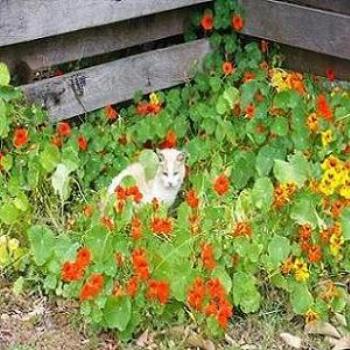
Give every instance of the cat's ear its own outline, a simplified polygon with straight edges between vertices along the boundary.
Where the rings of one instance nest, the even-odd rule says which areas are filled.
[[[178,162],[183,163],[185,162],[187,155],[188,154],[184,151],[180,151],[176,158]]]
[[[160,151],[162,150],[156,149],[156,154],[160,163],[164,163],[165,162],[165,158],[163,153]]]

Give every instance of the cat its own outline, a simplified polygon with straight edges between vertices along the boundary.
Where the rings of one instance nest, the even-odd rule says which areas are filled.
[[[116,189],[121,183],[124,178],[129,176],[133,177],[142,195],[141,204],[151,203],[155,198],[161,203],[170,206],[173,204],[181,187],[185,177],[185,161],[186,157],[184,152],[176,149],[171,149],[156,150],[159,162],[155,177],[150,180],[146,180],[145,170],[142,164],[138,162],[131,164],[116,176],[108,188],[108,197],[114,194]]]

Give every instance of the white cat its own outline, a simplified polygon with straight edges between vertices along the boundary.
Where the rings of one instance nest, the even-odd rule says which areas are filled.
[[[109,196],[113,195],[117,186],[119,186],[124,178],[130,176],[134,178],[139,189],[143,196],[142,203],[150,203],[155,198],[160,202],[169,206],[173,204],[184,180],[185,174],[185,153],[175,149],[165,149],[161,150],[157,150],[157,154],[159,161],[159,163],[155,177],[147,182],[144,168],[142,164],[138,162],[130,165],[114,178],[111,184],[108,188],[108,194]]]

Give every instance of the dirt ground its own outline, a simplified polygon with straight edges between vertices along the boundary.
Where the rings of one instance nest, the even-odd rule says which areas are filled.
[[[46,297],[37,294],[15,297],[10,288],[1,288],[0,293],[0,350],[87,350],[104,349],[109,350],[120,349],[124,350],[139,349],[196,349],[213,350],[217,349],[240,350],[266,350],[293,349],[280,338],[280,332],[289,332],[303,338],[303,345],[300,349],[319,350],[327,350],[332,348],[326,343],[322,342],[320,338],[309,339],[302,335],[302,324],[297,320],[287,320],[276,312],[268,312],[246,318],[234,317],[232,323],[224,340],[217,344],[203,338],[190,327],[177,327],[158,333],[154,333],[146,331],[141,334],[132,342],[128,344],[121,344],[111,333],[95,334],[80,318],[77,304],[58,299],[50,300]]]

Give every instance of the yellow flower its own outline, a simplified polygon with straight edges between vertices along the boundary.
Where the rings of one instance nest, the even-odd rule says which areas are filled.
[[[286,90],[290,88],[287,82],[286,83],[286,78],[288,77],[288,73],[281,69],[271,69],[270,73],[271,77],[271,85],[276,88],[277,91],[280,92]]]
[[[316,132],[318,129],[319,125],[318,124],[318,120],[317,115],[316,113],[312,113],[308,116],[307,121],[307,126],[311,133],[312,132]]]
[[[319,319],[320,318],[319,313],[318,313],[315,311],[311,309],[310,309],[305,313],[304,318],[305,316],[305,321],[306,323],[310,323],[311,322]]]
[[[350,200],[350,187],[349,185],[345,185],[341,187],[339,191],[339,194],[343,197],[348,200]]]
[[[341,166],[342,168],[342,161],[340,160],[336,157],[332,155],[328,156],[323,162],[321,166],[323,170],[336,169],[334,168],[339,169]]]
[[[13,238],[14,239],[10,239],[8,243],[8,247],[10,252],[12,252],[18,249],[19,247],[19,241],[17,239]]]
[[[329,196],[333,194],[334,193],[334,189],[331,185],[331,184],[327,179],[323,178],[320,183],[318,188],[320,192],[327,196]]]
[[[327,130],[326,131],[321,133],[321,135],[322,143],[323,147],[327,147],[329,144],[330,143],[331,143],[333,139],[332,135],[332,131],[329,129]]]
[[[344,237],[341,235],[336,234],[332,234],[331,238],[330,239],[330,251],[333,256],[339,259],[343,258],[342,257],[340,253],[344,243]]]
[[[294,263],[294,271],[295,279],[299,282],[304,282],[308,280],[310,275],[308,269],[307,264],[301,259],[296,259]]]
[[[330,184],[334,189],[341,185],[343,181],[343,174],[335,169],[330,169],[324,172],[322,180],[324,179],[326,181],[330,183]]]
[[[150,94],[149,97],[151,104],[155,104],[153,105],[159,104],[159,99],[156,93],[155,94],[154,92]]]

